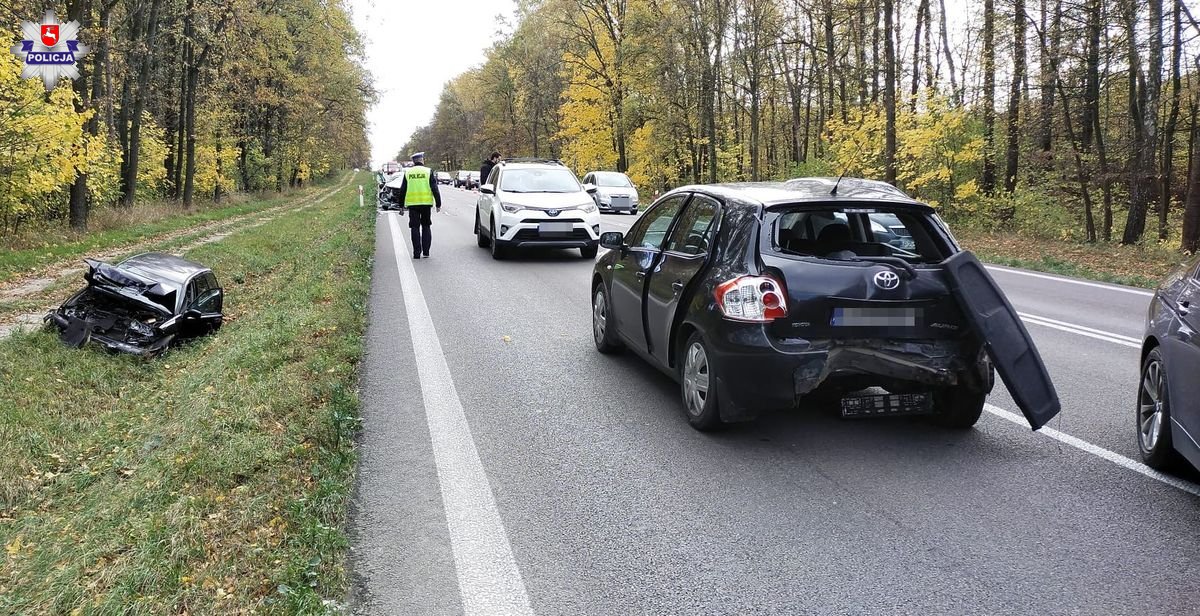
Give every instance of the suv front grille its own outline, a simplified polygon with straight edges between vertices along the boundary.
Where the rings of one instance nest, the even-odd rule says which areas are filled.
[[[541,233],[536,229],[521,229],[513,236],[513,241],[559,240],[591,240],[590,236],[586,229],[575,229],[570,232],[556,233]]]

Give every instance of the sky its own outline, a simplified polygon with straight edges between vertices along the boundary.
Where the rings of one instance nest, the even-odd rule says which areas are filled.
[[[431,121],[443,86],[455,76],[484,61],[484,52],[497,38],[502,26],[501,17],[511,20],[516,7],[512,0],[351,0],[350,4],[356,26],[364,38],[366,50],[366,68],[372,75],[380,98],[369,114],[372,168],[393,159],[415,129]]]

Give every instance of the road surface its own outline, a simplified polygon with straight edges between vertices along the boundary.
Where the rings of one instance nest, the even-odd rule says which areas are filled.
[[[1195,476],[1161,477],[1138,464],[1133,415],[1139,344],[1149,292],[998,268],[993,274],[1026,320],[1058,388],[1065,410],[1044,431],[1031,433],[999,382],[981,422],[970,432],[954,432],[915,418],[845,421],[828,412],[797,410],[713,434],[697,433],[683,420],[677,385],[632,354],[602,356],[592,347],[588,288],[592,263],[571,250],[530,254],[495,262],[471,234],[475,193],[446,189],[444,211],[435,215],[433,259],[412,261],[406,219],[380,213],[362,396],[364,422],[351,558],[355,612],[369,614],[1182,614],[1200,611],[1196,572],[1200,570],[1200,493]],[[634,217],[605,214],[605,230],[626,230]]]

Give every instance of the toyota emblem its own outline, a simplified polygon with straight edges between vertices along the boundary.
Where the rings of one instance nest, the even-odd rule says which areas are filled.
[[[897,288],[899,284],[899,276],[895,273],[891,271],[880,271],[874,275],[874,283],[880,288],[886,290],[892,290]]]
[[[560,211],[561,210],[555,209],[549,209],[551,210],[547,210],[547,214],[552,217],[557,216],[559,215]]]

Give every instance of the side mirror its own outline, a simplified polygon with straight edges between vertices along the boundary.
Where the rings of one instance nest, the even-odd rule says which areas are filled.
[[[595,193],[597,190],[597,186],[590,183],[586,183],[582,185],[586,192],[591,193]]]
[[[491,184],[483,184],[480,188],[480,192],[483,194],[487,194],[494,195],[495,193],[494,186]]]
[[[600,235],[600,246],[606,249],[613,250],[618,250],[624,247],[624,237],[622,232],[605,232]]]
[[[186,320],[196,320],[201,319],[203,315],[199,309],[193,308],[189,308],[183,315]]]

